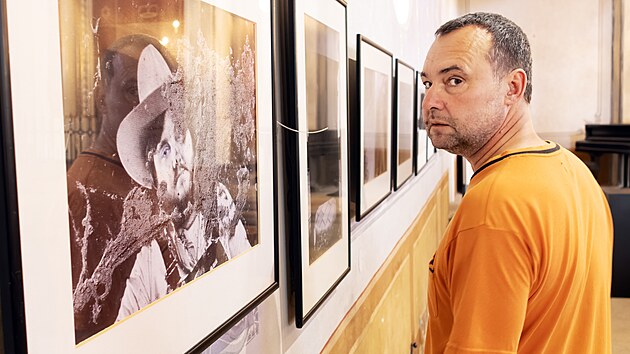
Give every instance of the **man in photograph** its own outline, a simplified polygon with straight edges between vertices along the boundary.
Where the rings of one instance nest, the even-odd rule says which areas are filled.
[[[115,322],[126,280],[132,268],[135,254],[128,255],[124,258],[111,262],[117,265],[99,277],[94,272],[102,260],[108,243],[116,239],[119,233],[125,198],[136,185],[124,169],[120,161],[116,145],[116,136],[120,124],[124,118],[139,102],[137,83],[138,60],[143,49],[148,45],[152,45],[171,63],[165,49],[154,38],[140,34],[121,37],[105,50],[100,60],[100,79],[95,89],[95,110],[100,127],[94,143],[78,155],[67,172],[73,290],[76,341],[80,342]]]
[[[186,100],[181,72],[173,73],[159,51],[150,44],[143,51],[140,57],[138,69],[138,88],[140,104],[129,113],[121,124],[117,136],[117,144],[122,164],[130,177],[147,191],[155,192],[158,216],[146,221],[152,225],[140,238],[143,244],[126,285],[117,319],[126,317],[182,285],[251,247],[239,214],[230,193],[222,183],[213,180],[210,185],[214,187],[207,191],[208,195],[197,195],[195,174],[196,170],[195,146],[186,114]],[[201,203],[201,198],[212,196],[210,203]]]

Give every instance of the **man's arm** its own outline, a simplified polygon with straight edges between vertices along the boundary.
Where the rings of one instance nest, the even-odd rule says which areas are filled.
[[[483,226],[461,232],[451,244],[447,253],[448,261],[447,277],[450,281],[450,296],[453,313],[453,327],[446,349],[446,353],[484,352],[489,353],[516,353],[524,322],[533,275],[533,266],[529,250],[520,237],[508,231],[494,229]]]

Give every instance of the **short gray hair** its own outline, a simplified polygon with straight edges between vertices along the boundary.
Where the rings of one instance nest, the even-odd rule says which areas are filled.
[[[436,36],[444,35],[461,28],[468,26],[476,26],[486,30],[491,36],[493,40],[493,44],[488,54],[490,63],[492,64],[495,74],[500,77],[506,74],[510,71],[519,68],[525,71],[527,78],[527,82],[524,94],[524,98],[528,104],[531,100],[532,88],[532,62],[530,45],[526,35],[520,27],[510,20],[499,14],[478,12],[476,13],[470,13],[449,21],[442,25],[435,33]]]

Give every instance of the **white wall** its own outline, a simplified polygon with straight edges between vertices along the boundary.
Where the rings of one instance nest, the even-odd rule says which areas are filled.
[[[535,128],[544,138],[554,140],[566,147],[572,147],[575,140],[579,140],[586,123],[611,123],[612,19],[612,0],[575,1],[571,0],[531,0],[527,1],[511,0],[461,0],[465,12],[483,11],[500,13],[512,20],[522,28],[528,36],[532,48],[533,64],[533,92],[531,106]]]
[[[330,296],[301,329],[296,329],[289,299],[287,280],[285,237],[282,219],[279,224],[280,248],[280,289],[260,305],[261,315],[261,327],[266,329],[249,346],[247,353],[287,353],[298,354],[319,353],[344,317],[358,298],[408,228],[418,215],[446,171],[454,166],[454,157],[446,152],[439,152],[429,161],[420,174],[407,182],[352,229],[351,270]],[[416,69],[421,70],[425,55],[433,39],[433,34],[440,24],[457,15],[457,0],[440,1],[436,0],[367,0],[363,1],[350,1],[348,5],[348,58],[356,61],[356,35],[360,33],[374,41]],[[285,195],[281,185],[278,195]],[[285,210],[279,209],[280,215],[284,215]]]

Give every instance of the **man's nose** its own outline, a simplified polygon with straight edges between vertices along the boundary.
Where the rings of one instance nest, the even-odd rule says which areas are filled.
[[[424,112],[428,112],[434,109],[441,110],[444,108],[445,104],[443,99],[444,91],[442,85],[433,85],[425,90],[425,95],[424,99],[422,103],[422,108]]]
[[[180,153],[176,150],[174,152],[174,157],[172,162],[172,166],[173,168],[177,168],[180,164],[181,166],[181,160],[182,158]]]

